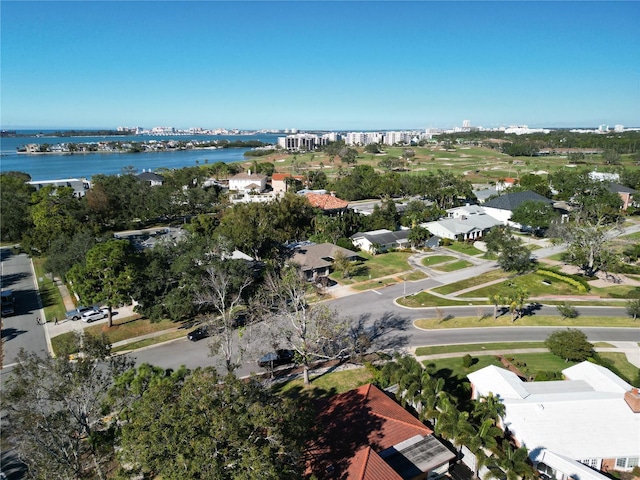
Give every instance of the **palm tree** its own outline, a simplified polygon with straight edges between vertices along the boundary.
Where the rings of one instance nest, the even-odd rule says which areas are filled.
[[[469,418],[469,413],[464,411],[459,411],[456,405],[447,399],[442,402],[442,409],[435,425],[435,432],[451,441],[456,449],[457,456],[460,456],[462,446],[474,442],[477,436],[477,433]]]
[[[481,397],[474,403],[473,410],[473,418],[480,424],[484,423],[487,420],[491,420],[494,425],[498,425],[500,418],[504,416],[505,412],[505,407],[501,400],[491,392],[488,396]]]
[[[494,305],[494,311],[493,318],[496,319],[498,315],[497,314],[498,306],[502,304],[503,302],[501,295],[497,294],[493,294],[488,297],[490,303]]]
[[[505,441],[506,446],[498,455],[491,458],[489,464],[500,470],[491,469],[488,478],[505,478],[508,480],[532,479],[536,477],[534,471],[528,460],[528,452],[525,447],[515,448]]]

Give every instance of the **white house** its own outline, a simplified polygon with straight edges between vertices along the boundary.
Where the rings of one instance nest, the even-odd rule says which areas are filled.
[[[265,190],[266,186],[267,176],[260,174],[252,174],[250,169],[247,173],[239,173],[229,179],[229,190],[234,191],[247,193],[251,192],[255,192],[259,193]]]
[[[475,399],[493,392],[505,405],[505,413],[500,426],[508,429],[518,444],[527,448],[531,459],[540,470],[551,478],[602,478],[587,476],[579,470],[578,463],[603,471],[614,470],[629,471],[640,463],[640,394],[637,390],[607,369],[589,362],[583,362],[563,370],[566,381],[524,382],[512,372],[495,366],[486,367],[468,375],[472,388],[472,394]]]
[[[408,248],[410,243],[408,237],[410,230],[391,231],[387,229],[374,230],[376,231],[358,232],[350,237],[353,244],[363,250],[373,254],[383,252],[393,248]]]
[[[475,240],[480,238],[486,234],[489,230],[495,226],[504,224],[504,222],[488,214],[483,207],[475,205],[465,205],[467,206],[458,207],[447,210],[448,217],[435,221],[421,224],[422,227],[427,229],[432,235],[453,240]]]
[[[503,195],[487,201],[483,204],[484,209],[486,213],[506,224],[519,228],[521,226],[510,221],[511,215],[516,208],[526,201],[533,201],[553,204],[553,201],[533,191],[523,191]]]

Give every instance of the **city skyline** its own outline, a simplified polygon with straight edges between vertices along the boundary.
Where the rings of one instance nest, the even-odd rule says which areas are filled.
[[[386,2],[380,1],[260,2],[30,2],[4,1],[0,3],[2,28],[1,56],[1,125],[3,129],[56,128],[114,128],[118,126],[159,126],[256,129],[351,130],[450,128],[469,118],[473,126],[493,127],[524,124],[534,127],[568,127],[610,125],[640,126],[640,2]]]

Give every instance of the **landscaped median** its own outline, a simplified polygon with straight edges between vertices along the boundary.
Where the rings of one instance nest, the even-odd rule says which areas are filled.
[[[548,316],[538,315],[524,316],[512,322],[510,314],[506,314],[494,319],[492,315],[493,308],[487,306],[483,316],[467,317],[456,317],[448,311],[440,318],[427,318],[414,321],[415,327],[425,329],[468,328],[522,326],[555,326],[559,328],[574,327],[624,327],[628,328],[638,327],[640,323],[629,317],[596,317],[582,316],[572,319],[562,319],[558,316]]]

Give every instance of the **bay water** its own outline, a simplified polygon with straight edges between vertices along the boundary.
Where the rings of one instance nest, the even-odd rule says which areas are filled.
[[[228,135],[199,135],[153,136],[138,135],[134,136],[66,137],[55,137],[33,133],[33,136],[21,137],[6,137],[0,139],[0,172],[17,171],[29,174],[32,180],[54,180],[70,178],[90,178],[97,174],[113,175],[122,173],[123,168],[133,167],[138,174],[144,171],[155,171],[162,168],[173,169],[222,162],[229,163],[253,160],[243,155],[249,148],[199,149],[155,152],[127,153],[115,153],[33,154],[17,153],[18,148],[27,144],[92,143],[109,141],[140,142],[169,140],[186,141],[192,140],[207,141],[222,140],[237,141],[248,141],[255,140],[271,144],[277,143],[278,134]]]

